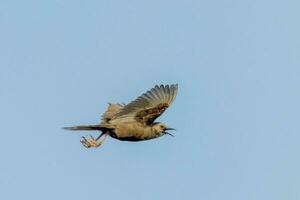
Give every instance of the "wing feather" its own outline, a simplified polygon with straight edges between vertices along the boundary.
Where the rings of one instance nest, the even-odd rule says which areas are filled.
[[[162,101],[162,98],[159,91],[159,86],[156,85],[154,89],[155,91],[155,93],[159,100]]]
[[[167,94],[164,86],[162,84],[160,87],[160,90],[161,88],[160,92],[163,98],[163,101],[166,102],[167,102],[167,95],[169,94]]]
[[[172,88],[171,91],[171,96],[170,94],[171,100],[170,99],[171,102],[175,100],[175,98],[177,95],[177,85],[175,86],[176,85],[172,85],[171,88]]]
[[[153,88],[140,96],[135,100],[124,106],[119,112],[115,114],[114,119],[127,118],[133,118],[145,124],[149,124],[153,123],[155,119],[161,115],[171,104],[175,99],[177,94],[178,86],[176,83],[171,85],[157,85]]]
[[[170,100],[170,92],[169,85],[166,85],[165,90],[166,95],[167,94],[166,100],[169,104]]]

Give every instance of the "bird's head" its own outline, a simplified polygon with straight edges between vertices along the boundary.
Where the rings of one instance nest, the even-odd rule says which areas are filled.
[[[152,127],[155,133],[158,137],[166,134],[172,136],[173,136],[173,135],[166,131],[171,130],[176,130],[173,128],[168,128],[165,124],[161,123],[157,123],[152,126]]]

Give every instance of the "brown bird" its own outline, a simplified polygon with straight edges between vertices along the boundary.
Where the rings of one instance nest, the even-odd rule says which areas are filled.
[[[92,131],[97,130],[103,132],[96,138],[90,135],[90,138],[82,137],[81,143],[87,148],[100,146],[108,135],[116,139],[124,141],[140,141],[154,139],[166,134],[174,136],[166,131],[171,130],[176,130],[172,128],[168,128],[165,124],[158,122],[154,122],[171,104],[175,100],[178,89],[178,84],[173,84],[171,85],[157,85],[153,88],[140,96],[135,100],[126,105],[124,104],[115,104],[109,103],[107,110],[102,116],[100,124],[96,125],[86,125],[70,127],[66,127],[63,129],[78,131]]]

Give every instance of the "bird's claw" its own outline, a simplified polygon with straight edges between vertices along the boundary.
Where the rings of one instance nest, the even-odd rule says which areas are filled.
[[[82,139],[80,141],[84,147],[88,148],[95,147],[95,148],[100,146],[101,144],[101,142],[98,142],[94,137],[90,135],[90,138],[82,137]]]

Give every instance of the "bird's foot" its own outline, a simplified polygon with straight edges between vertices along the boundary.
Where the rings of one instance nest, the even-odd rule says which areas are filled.
[[[83,144],[84,147],[88,148],[95,147],[95,148],[100,146],[102,143],[103,142],[99,141],[92,136],[90,134],[90,138],[81,137],[83,138],[79,141]]]

